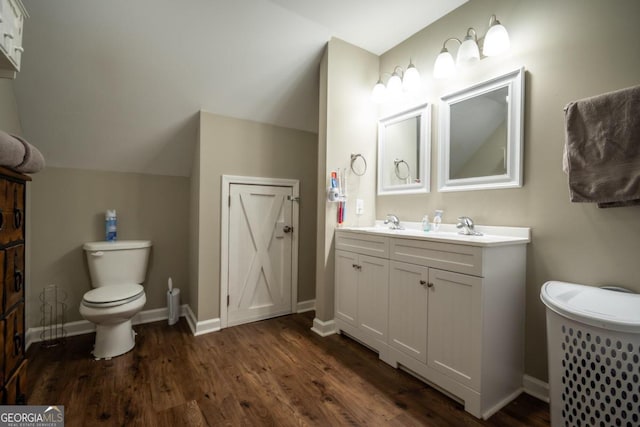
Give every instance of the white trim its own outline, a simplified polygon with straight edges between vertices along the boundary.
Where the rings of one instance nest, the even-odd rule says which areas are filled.
[[[311,300],[303,301],[297,303],[296,313],[302,313],[315,310],[315,299]]]
[[[221,329],[220,324],[220,319],[216,318],[203,321],[198,321],[195,315],[189,306],[186,306],[185,317],[193,335],[196,336],[218,331]]]
[[[431,103],[423,103],[398,113],[383,117],[378,120],[378,159],[385,159],[385,152],[386,130],[388,126],[414,118],[419,118],[419,139],[417,146],[420,157],[416,159],[416,167],[421,175],[416,177],[420,181],[408,184],[403,184],[385,185],[384,180],[385,172],[384,167],[389,165],[394,160],[379,161],[377,169],[377,195],[429,193],[431,186],[430,173],[431,169],[430,165],[431,161]]]
[[[538,399],[548,403],[550,402],[549,384],[538,379],[525,374],[523,377],[523,384],[524,392]]]
[[[168,308],[162,308],[145,310],[138,313],[132,320],[133,325],[149,323],[168,319]],[[68,337],[96,332],[95,331],[95,325],[89,321],[84,320],[65,323],[63,326],[65,332],[64,336]],[[26,337],[25,351],[29,348],[31,344],[42,341],[41,336],[44,329],[43,327],[27,328]],[[180,305],[180,317],[186,317],[187,313],[191,311],[187,304]],[[186,321],[189,321],[188,316]]]
[[[226,175],[222,175],[221,202],[221,210],[220,233],[221,237],[220,256],[220,316],[218,329],[225,328],[228,326],[227,317],[227,307],[226,303],[228,292],[228,266],[229,260],[228,256],[229,236],[229,231],[228,227],[229,219],[229,206],[230,184],[274,186],[292,187],[292,198],[299,198],[299,180],[275,178],[242,176]],[[292,213],[292,221],[293,231],[292,235],[291,296],[291,313],[295,313],[297,309],[298,267],[298,246],[299,224],[299,205],[294,202]]]
[[[493,415],[499,411],[516,398],[523,392],[523,388],[519,388],[508,396],[503,399],[498,403],[484,412],[482,415],[482,419],[487,420]]]
[[[523,186],[523,141],[524,137],[523,128],[524,119],[525,77],[525,71],[524,66],[512,71],[441,97],[439,106],[438,153],[437,169],[438,181],[438,192],[446,192],[512,188],[519,188]],[[501,88],[508,88],[508,100],[507,141],[506,170],[504,174],[499,175],[454,179],[450,179],[450,115],[451,105],[458,103]]]
[[[315,317],[313,321],[313,326],[311,330],[322,337],[324,337],[335,334],[338,330],[336,325],[335,320],[323,321]]]

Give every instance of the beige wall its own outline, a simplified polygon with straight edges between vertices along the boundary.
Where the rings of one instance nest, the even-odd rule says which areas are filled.
[[[22,135],[22,130],[13,88],[13,80],[0,78],[0,129],[8,133]]]
[[[315,262],[317,134],[303,131],[249,121],[225,117],[206,112],[200,112],[200,136],[192,180],[192,196],[198,195],[198,214],[191,216],[197,223],[192,230],[198,238],[193,254],[196,258],[191,264],[193,286],[197,288],[198,295],[197,320],[202,321],[220,317],[220,217],[221,175],[232,175],[296,179],[300,180],[300,216],[298,290],[298,302],[315,298]]]
[[[30,186],[31,196],[31,226],[28,232],[31,242],[31,280],[27,288],[28,327],[39,327],[40,317],[38,296],[45,285],[55,284],[68,293],[66,321],[81,320],[78,309],[83,294],[90,289],[90,280],[84,253],[81,248],[84,242],[104,240],[104,211],[110,208],[116,209],[118,216],[118,240],[150,239],[153,244],[145,288],[147,300],[144,310],[166,307],[167,278],[171,275],[175,287],[179,288],[185,301],[189,301],[187,244],[189,209],[189,178],[57,168],[47,168],[33,176]]]
[[[566,177],[561,169],[561,156],[564,139],[563,108],[570,101],[633,85],[640,84],[640,57],[636,44],[640,37],[640,3],[636,0],[574,0],[556,1],[473,0],[381,56],[380,71],[389,71],[396,65],[405,66],[411,56],[420,71],[425,88],[422,97],[435,103],[444,94],[521,66],[527,69],[526,84],[524,151],[524,187],[520,189],[496,190],[404,196],[378,197],[377,210],[381,215],[392,210],[404,220],[418,221],[425,214],[440,208],[445,210],[445,222],[453,222],[458,215],[470,215],[478,224],[532,226],[532,242],[528,247],[527,284],[526,373],[540,379],[547,380],[545,314],[539,295],[541,285],[548,280],[572,281],[591,285],[614,284],[640,291],[638,256],[640,252],[640,206],[603,210],[592,204],[570,204]],[[447,37],[462,37],[470,25],[485,35],[490,14],[495,14],[509,31],[513,48],[504,56],[484,59],[471,70],[445,82],[434,81],[432,75],[433,63]],[[432,133],[432,159],[437,159],[437,128]],[[432,188],[435,188],[436,167],[433,161]],[[451,42],[448,46],[455,55],[456,44]],[[432,123],[437,126],[437,108]]]
[[[318,190],[319,216],[317,238],[321,241],[318,246],[316,273],[316,318],[322,321],[333,320],[334,304],[333,298],[334,266],[333,234],[337,223],[337,204],[326,201],[326,189],[329,184],[329,176],[331,172],[347,168],[348,196],[344,225],[371,225],[375,218],[375,208],[376,122],[377,108],[370,100],[371,85],[375,83],[378,77],[378,57],[364,50],[334,38],[328,43],[321,67],[320,92],[320,121],[321,126],[319,148],[323,150],[319,153]],[[355,175],[349,170],[351,153],[360,153],[366,158],[368,165],[365,175],[361,177]],[[357,197],[364,200],[364,214],[359,217],[355,215],[355,205]]]

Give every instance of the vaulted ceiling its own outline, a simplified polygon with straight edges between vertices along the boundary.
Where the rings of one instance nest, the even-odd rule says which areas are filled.
[[[24,136],[44,152],[48,166],[188,176],[190,171],[199,110],[316,132],[318,117],[318,65],[325,43],[332,37],[337,37],[379,55],[462,4],[465,0],[150,0],[23,0],[30,17],[25,24],[23,65],[14,85]]]

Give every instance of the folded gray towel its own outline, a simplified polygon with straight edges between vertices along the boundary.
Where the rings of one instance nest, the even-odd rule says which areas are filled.
[[[628,206],[640,204],[640,86],[637,86],[569,103],[565,108],[565,118],[566,136],[563,168],[569,177],[570,198],[572,202],[595,202],[600,207]]]
[[[22,138],[14,135],[17,140],[22,143],[25,153],[23,161],[12,169],[16,171],[22,173],[36,173],[43,169],[45,165],[45,161],[43,156],[41,152],[34,146],[26,141]]]
[[[14,168],[23,162],[25,155],[25,147],[21,142],[12,136],[5,132],[0,130],[0,166],[4,166],[10,168]]]

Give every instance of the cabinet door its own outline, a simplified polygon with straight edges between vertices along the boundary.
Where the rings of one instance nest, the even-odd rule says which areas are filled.
[[[355,253],[337,250],[335,252],[335,316],[357,328],[358,290],[358,257]]]
[[[27,390],[27,361],[25,360],[10,379],[6,382],[3,392],[3,404],[8,405],[23,405],[27,404],[26,394]]]
[[[480,352],[481,328],[481,292],[482,278],[430,268],[429,273],[428,320],[428,365],[455,380],[474,389],[479,391],[481,356]]]
[[[389,345],[423,363],[427,363],[427,336],[428,268],[412,264],[391,261],[390,266],[389,293]]]
[[[376,339],[386,342],[388,317],[388,290],[389,268],[389,261],[385,259],[377,258],[364,255],[359,255],[358,270],[358,327],[366,333]]]
[[[6,258],[5,267],[3,271],[4,285],[2,291],[4,295],[4,311],[8,311],[16,304],[22,300],[24,295],[24,245],[17,245],[4,250],[0,256],[0,260]]]
[[[3,346],[4,371],[1,379],[6,380],[24,358],[24,352],[25,348],[24,343],[25,332],[24,325],[24,303],[21,303],[9,313],[5,315],[5,319],[1,321],[3,332]]]

